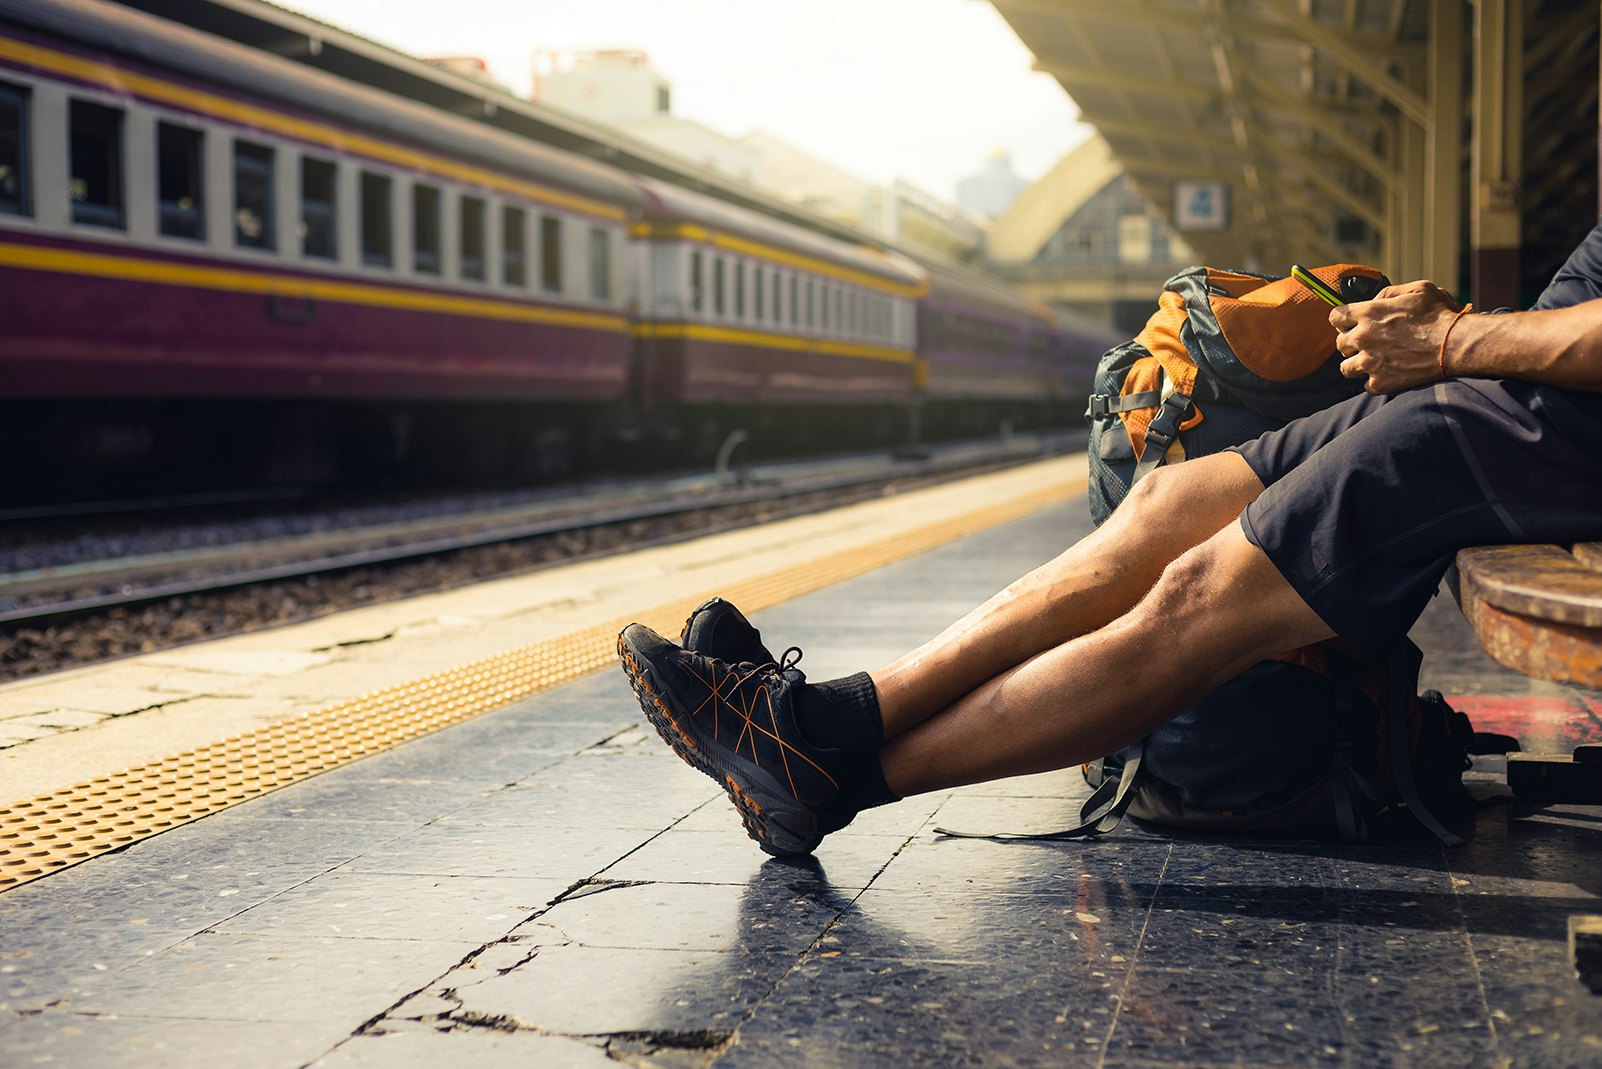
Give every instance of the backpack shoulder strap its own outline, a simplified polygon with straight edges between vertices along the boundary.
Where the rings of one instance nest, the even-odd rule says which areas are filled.
[[[1052,841],[1095,837],[1113,830],[1121,821],[1134,798],[1144,747],[1143,739],[1125,748],[1123,769],[1117,780],[1106,776],[1081,807],[1079,823],[1067,829],[1041,833],[991,833],[960,831],[937,826],[934,832],[949,837],[986,839],[998,841]]]
[[[1413,817],[1446,846],[1461,846],[1466,841],[1445,827],[1427,807],[1420,793],[1413,772],[1413,758],[1411,747],[1410,703],[1417,701],[1416,676],[1408,656],[1408,648],[1405,643],[1392,657],[1388,667],[1389,680],[1383,714],[1394,778],[1398,791]]]

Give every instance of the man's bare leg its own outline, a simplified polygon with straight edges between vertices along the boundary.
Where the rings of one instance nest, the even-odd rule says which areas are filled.
[[[1162,570],[1160,579],[1133,608],[1105,626],[1006,668],[943,710],[887,742],[880,754],[886,785],[898,796],[1073,765],[1107,754],[1147,734],[1201,696],[1264,657],[1330,637],[1332,632],[1292,589],[1262,551],[1246,540],[1238,525],[1228,524],[1202,545],[1185,553]],[[956,671],[959,682],[970,678],[966,671]],[[928,663],[946,664],[940,656]]]
[[[1116,620],[1145,596],[1170,562],[1228,525],[1264,488],[1240,455],[1228,451],[1157,470],[1136,485],[1128,497],[1101,527],[1049,562],[1015,582],[926,643],[873,675],[886,739],[892,739],[997,676],[1037,655]]]

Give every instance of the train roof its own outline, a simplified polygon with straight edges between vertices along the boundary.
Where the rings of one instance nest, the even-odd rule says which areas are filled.
[[[0,20],[223,88],[265,98],[298,112],[325,117],[338,126],[354,126],[412,146],[422,145],[452,159],[466,159],[627,209],[637,206],[640,194],[632,177],[614,167],[439,111],[426,105],[302,66],[271,52],[227,41],[160,17],[101,0],[0,0]]]
[[[1022,297],[999,280],[977,271],[929,259],[920,259],[919,264],[927,274],[931,299],[936,302],[951,300],[970,306],[1008,315],[1034,319],[1044,326],[1056,327],[1058,313],[1047,305]]]
[[[725,235],[788,253],[875,275],[889,282],[921,291],[925,280],[923,269],[905,257],[867,245],[847,243],[766,217],[714,198],[651,179],[640,178],[640,185],[644,196],[642,211],[647,226],[657,228],[697,227],[712,233],[707,236]]]
[[[1105,351],[1129,341],[1129,337],[1118,332],[1106,324],[1092,319],[1082,314],[1054,307],[1052,311],[1057,318],[1059,330],[1073,340],[1088,347],[1092,352]]]

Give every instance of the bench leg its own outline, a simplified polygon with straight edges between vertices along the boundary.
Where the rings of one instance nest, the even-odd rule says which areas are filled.
[[[1571,959],[1580,980],[1595,994],[1602,994],[1602,915],[1572,915],[1569,919],[1569,944]]]

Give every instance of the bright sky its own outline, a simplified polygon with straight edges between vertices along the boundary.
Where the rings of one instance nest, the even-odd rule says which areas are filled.
[[[642,49],[673,86],[673,112],[735,137],[761,128],[861,178],[883,184],[898,175],[948,200],[958,179],[977,172],[992,149],[1005,149],[1022,177],[1034,181],[1089,132],[1076,122],[1077,111],[1052,77],[1031,71],[1032,56],[997,12],[982,0],[585,0],[280,0],[307,14],[418,56],[473,55],[487,60],[493,76],[523,96],[531,86],[534,50]]]

